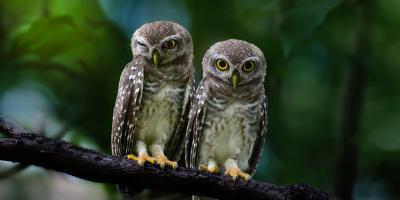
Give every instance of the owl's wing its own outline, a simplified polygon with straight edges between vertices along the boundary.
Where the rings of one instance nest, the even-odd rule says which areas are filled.
[[[262,98],[262,102],[260,112],[260,116],[259,129],[255,143],[253,149],[249,162],[249,168],[246,172],[250,174],[255,174],[255,170],[260,158],[264,147],[265,139],[267,132],[267,121],[268,123],[267,114],[267,99],[265,95],[265,93]]]
[[[177,160],[180,158],[184,145],[181,144],[185,142],[186,137],[187,119],[189,112],[194,90],[193,86],[194,84],[194,79],[190,78],[187,83],[186,86],[184,94],[184,98],[183,100],[179,122],[175,131],[174,136],[170,143],[169,143],[165,153],[166,153],[167,157],[173,160]]]
[[[206,111],[205,100],[207,96],[206,89],[206,79],[203,79],[200,83],[194,97],[189,114],[187,127],[186,131],[187,137],[185,148],[185,161],[186,167],[196,168],[198,164],[198,160],[200,140],[202,135],[202,129],[205,115]]]
[[[112,153],[113,155],[121,157],[131,153],[132,146],[134,143],[134,134],[136,121],[142,94],[143,82],[143,67],[137,64],[134,60],[126,65],[121,75],[119,85],[117,97],[114,109],[113,117],[112,130]]]

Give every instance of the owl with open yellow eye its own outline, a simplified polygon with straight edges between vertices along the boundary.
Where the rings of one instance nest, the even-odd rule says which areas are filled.
[[[267,114],[267,101],[264,86],[264,81],[266,73],[266,62],[262,51],[254,45],[242,40],[231,39],[219,42],[210,47],[203,59],[203,78],[199,85],[194,96],[189,115],[187,131],[188,137],[185,153],[187,167],[195,168],[213,173],[222,173],[235,179],[242,178],[248,181],[254,173],[262,151],[266,134]]]

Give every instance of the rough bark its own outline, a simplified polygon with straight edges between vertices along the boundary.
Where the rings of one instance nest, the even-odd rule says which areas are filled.
[[[252,180],[245,182],[243,180],[233,181],[229,177],[200,172],[196,170],[180,167],[176,171],[168,168],[162,169],[153,165],[147,165],[143,167],[138,166],[136,162],[111,156],[77,146],[61,140],[48,138],[31,133],[11,123],[0,118],[0,130],[6,137],[0,138],[0,160],[18,162],[27,165],[34,165],[61,172],[87,180],[97,182],[116,184],[117,183],[176,192],[214,197],[222,199],[255,199],[278,200],[320,200],[337,199],[334,197],[304,184],[298,184],[286,186],[277,186],[272,184],[259,182]]]

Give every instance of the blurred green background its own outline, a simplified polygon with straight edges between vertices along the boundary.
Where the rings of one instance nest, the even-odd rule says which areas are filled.
[[[243,39],[255,44],[263,50],[268,63],[266,87],[269,98],[269,119],[267,143],[254,179],[280,185],[303,182],[346,199],[400,199],[400,37],[400,0],[394,0],[235,0],[216,1],[212,0],[193,1],[165,0],[68,0],[0,0],[0,114],[19,123],[32,131],[51,137],[58,137],[82,146],[109,153],[112,112],[120,73],[132,57],[130,50],[130,37],[134,30],[144,23],[159,20],[172,20],[185,26],[192,34],[195,52],[196,80],[201,80],[201,59],[207,48],[217,41],[233,38]],[[12,163],[0,162],[0,199],[119,199],[114,186],[89,182],[62,174],[33,167],[17,172]]]

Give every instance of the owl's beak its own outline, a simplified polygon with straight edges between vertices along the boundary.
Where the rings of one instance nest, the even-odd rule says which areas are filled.
[[[236,70],[234,71],[233,72],[233,73],[231,77],[232,86],[234,89],[238,87],[237,86],[240,76],[238,71]]]
[[[160,55],[158,51],[156,50],[155,49],[152,53],[152,60],[154,65],[157,66],[158,66],[159,62],[159,59]]]

